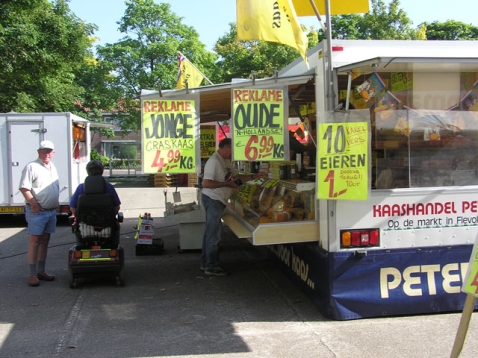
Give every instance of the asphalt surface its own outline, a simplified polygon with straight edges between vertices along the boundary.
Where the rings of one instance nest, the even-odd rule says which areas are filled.
[[[224,277],[208,277],[199,270],[200,251],[196,250],[179,250],[178,225],[170,225],[164,216],[165,204],[164,188],[150,188],[144,180],[116,181],[110,179],[117,187],[125,217],[121,240],[126,252],[126,285],[118,288],[111,277],[101,275],[84,281],[78,289],[70,289],[68,283],[67,254],[75,239],[65,219],[61,220],[50,242],[47,271],[56,276],[55,282],[41,282],[40,288],[27,286],[28,267],[26,258],[27,234],[23,217],[0,216],[0,357],[231,357],[418,357],[449,357],[462,313],[364,319],[348,321],[334,321],[324,318],[309,299],[266,258],[263,250],[237,238],[225,227],[221,250],[221,261],[232,274]],[[164,240],[164,251],[159,255],[136,256],[134,234],[138,215],[149,211],[155,220],[155,237]],[[461,357],[478,357],[478,321],[475,313],[472,318]],[[184,203],[196,200],[194,188],[179,188]],[[167,188],[167,200],[172,201],[173,188]]]

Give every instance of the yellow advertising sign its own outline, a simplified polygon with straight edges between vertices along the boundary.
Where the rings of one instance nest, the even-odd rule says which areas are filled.
[[[467,272],[462,287],[462,291],[471,295],[478,297],[478,249],[477,251],[478,244],[478,240],[476,240],[473,249],[470,259]]]
[[[202,125],[200,128],[200,148],[201,158],[209,158],[216,150],[216,134],[217,130],[216,125]]]
[[[238,198],[239,198],[244,202],[250,204],[251,202],[258,185],[254,185],[246,183],[245,185],[240,186],[240,187],[237,193]]]
[[[392,72],[391,75],[391,88],[392,92],[398,92],[411,89],[413,88],[413,73],[409,72]]]
[[[232,89],[233,120],[232,122],[233,152],[234,160],[239,161],[281,161],[285,159],[284,140],[287,129],[285,122],[286,116],[284,99],[285,91],[281,89]]]
[[[150,100],[142,102],[142,135],[143,169],[143,173],[194,173],[196,170],[196,149],[199,123],[196,115],[195,100]]]
[[[369,188],[369,161],[368,157],[369,135],[369,131],[367,122],[352,122],[348,123],[323,123],[319,125],[318,139],[318,153],[317,158],[318,178],[317,183],[318,187],[317,194],[317,198],[321,199],[336,200],[367,200]]]
[[[330,7],[331,15],[351,14],[356,13],[365,13],[369,12],[369,0],[330,0]],[[315,13],[311,4],[309,0],[292,0],[297,16],[315,16]],[[313,0],[318,10],[321,15],[326,15],[325,0]]]

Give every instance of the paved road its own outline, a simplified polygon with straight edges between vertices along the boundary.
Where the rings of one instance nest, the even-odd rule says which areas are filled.
[[[178,251],[178,226],[168,225],[164,215],[164,189],[120,187],[118,191],[123,202],[122,209],[126,217],[122,227],[122,239],[126,252],[126,287],[116,287],[110,278],[102,277],[87,281],[77,290],[68,287],[67,253],[74,240],[68,225],[63,220],[51,241],[47,269],[58,278],[53,282],[44,282],[37,288],[28,287],[26,281],[28,271],[25,252],[27,244],[25,224],[21,218],[0,216],[0,357],[99,357],[103,358],[150,357],[318,357],[322,358],[375,357],[449,357],[461,315],[449,314],[380,318],[346,321],[331,321],[320,315],[311,301],[266,258],[261,250],[236,237],[226,228],[222,248],[222,261],[232,274],[226,277],[207,277],[199,269],[199,251]],[[150,211],[155,219],[156,235],[164,240],[164,251],[161,255],[135,256],[134,226],[138,215]],[[475,312],[461,357],[474,358],[478,356],[478,321]],[[179,188],[184,203],[194,199],[194,193],[188,188]],[[167,196],[171,202],[173,189],[168,189]]]

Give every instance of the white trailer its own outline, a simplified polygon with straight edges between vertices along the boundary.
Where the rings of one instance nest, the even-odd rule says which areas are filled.
[[[82,183],[86,176],[86,165],[90,158],[90,121],[70,113],[8,113],[0,115],[0,169],[2,173],[2,180],[0,186],[0,214],[23,214],[25,202],[23,196],[19,190],[19,185],[22,171],[26,164],[38,158],[37,150],[42,140],[51,140],[55,146],[55,153],[53,161],[57,168],[60,185],[60,205],[58,209],[58,215],[67,215],[69,211],[69,201],[78,184]]]

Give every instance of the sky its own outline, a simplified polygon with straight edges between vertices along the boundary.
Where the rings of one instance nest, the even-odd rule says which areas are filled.
[[[214,45],[217,40],[229,31],[229,23],[236,21],[235,0],[154,0],[158,3],[170,3],[172,12],[183,19],[183,24],[194,27],[199,34],[199,38],[206,46],[207,50],[212,51]],[[412,20],[415,27],[422,22],[428,22],[454,20],[478,26],[478,19],[476,15],[476,0],[427,0],[400,0],[400,8],[405,11],[408,17]],[[73,13],[87,23],[97,24],[99,30],[94,34],[101,39],[94,45],[103,45],[107,43],[115,43],[124,36],[117,31],[118,25],[116,24],[122,17],[126,8],[124,0],[69,0],[69,6]],[[313,26],[320,28],[319,22],[314,16],[309,17],[300,17],[298,21],[308,27]],[[386,5],[391,1],[385,0]],[[325,14],[321,14],[325,20]]]

